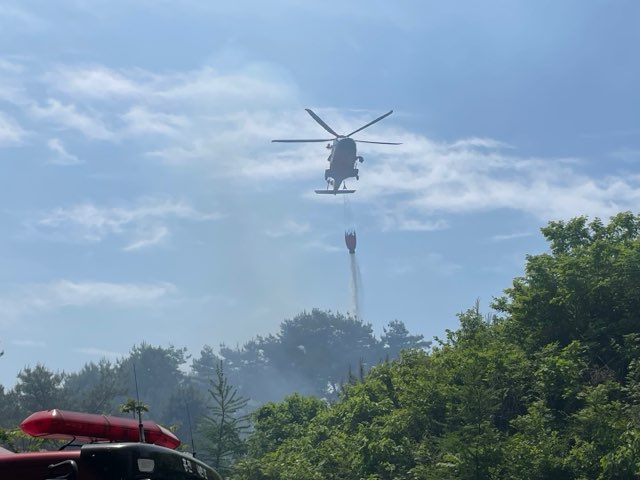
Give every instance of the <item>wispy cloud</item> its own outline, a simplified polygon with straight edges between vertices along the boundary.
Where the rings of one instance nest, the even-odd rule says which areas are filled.
[[[15,105],[25,105],[28,101],[23,83],[24,72],[24,68],[22,64],[5,56],[5,58],[0,59],[0,101]]]
[[[450,261],[440,253],[430,253],[421,257],[398,259],[390,259],[387,267],[390,274],[394,276],[402,276],[410,274],[416,271],[423,271],[427,270],[441,276],[451,276],[462,270],[462,265]]]
[[[500,234],[492,236],[491,240],[495,242],[500,242],[512,240],[522,238],[529,237],[533,235],[531,232],[521,232],[517,233],[505,234]]]
[[[13,74],[18,74],[24,72],[24,67],[19,63],[9,60],[5,58],[0,58],[0,69],[4,74],[8,73]]]
[[[66,306],[105,305],[122,306],[131,306],[144,305],[154,302],[175,292],[175,286],[169,283],[140,284],[124,283],[92,282],[76,282],[65,280],[61,280],[52,284],[47,285],[40,291],[45,294],[38,300],[40,305],[51,307]]]
[[[153,112],[142,106],[135,106],[122,116],[126,126],[126,130],[128,134],[133,136],[144,135],[178,136],[183,131],[189,127],[190,123],[187,118],[181,115],[167,114],[165,113]]]
[[[289,151],[285,152],[274,150],[258,158],[247,158],[232,174],[249,179],[275,181],[288,181],[296,179],[306,179],[318,176],[318,188],[324,188],[326,183],[322,180],[324,169],[329,165],[324,161],[327,154],[320,149],[299,148],[294,147]]]
[[[30,109],[31,115],[38,119],[44,119],[49,121],[56,125],[61,129],[72,130],[77,130],[89,139],[109,140],[114,138],[114,133],[108,128],[103,123],[95,112],[87,113],[80,112],[74,104],[65,104],[55,99],[48,99],[45,107],[37,104],[33,104]]]
[[[156,225],[150,229],[139,232],[135,239],[130,244],[123,248],[124,251],[132,251],[137,250],[158,244],[170,233],[167,227],[163,225]]]
[[[387,231],[408,231],[423,232],[443,230],[449,228],[449,222],[441,218],[434,217],[429,218],[420,212],[414,209],[408,208],[404,205],[400,204],[392,208],[382,209],[382,212],[378,216],[382,230]]]
[[[42,341],[38,341],[26,339],[15,339],[11,341],[11,345],[12,344],[19,347],[34,348],[42,348],[46,346],[46,343]]]
[[[146,152],[147,156],[157,157],[172,165],[201,164],[214,176],[236,176],[254,178],[277,172],[286,174],[290,171],[308,170],[308,163],[299,158],[293,159],[281,168],[277,165],[265,171],[260,167],[265,160],[264,147],[276,134],[285,134],[292,129],[291,119],[282,115],[282,107],[292,104],[297,96],[296,87],[271,67],[261,64],[251,64],[234,71],[221,71],[208,66],[185,72],[156,73],[139,69],[117,70],[98,65],[80,66],[59,65],[43,76],[43,82],[61,99],[48,99],[45,106],[33,105],[29,111],[36,118],[48,121],[61,128],[78,131],[91,140],[134,141],[139,138],[154,139],[155,149]],[[266,159],[268,164],[286,159],[286,154],[278,158]],[[257,150],[261,150],[260,161],[252,162]],[[275,149],[266,156],[277,157]],[[309,129],[315,128],[313,124],[306,123]]]
[[[25,30],[30,31],[41,31],[47,24],[43,19],[26,10],[15,5],[5,4],[0,4],[0,25],[3,29],[18,28],[23,34]]]
[[[327,241],[316,240],[312,240],[303,244],[303,249],[314,250],[318,250],[330,253],[344,252],[346,247],[339,247],[334,244],[330,243]]]
[[[605,218],[622,209],[633,209],[640,200],[640,175],[611,175],[604,177],[591,176],[582,169],[582,163],[578,159],[526,158],[488,148],[489,141],[479,148],[474,145],[436,143],[417,135],[407,135],[398,139],[408,144],[395,148],[394,155],[377,153],[375,161],[366,164],[367,170],[361,174],[366,181],[359,184],[357,201],[385,205],[394,203],[400,205],[415,218],[430,220],[444,214],[475,213],[501,209],[523,211],[543,220],[570,217],[581,213]]]
[[[81,347],[73,349],[73,351],[78,353],[85,354],[91,356],[95,356],[103,358],[109,358],[114,359],[119,358],[125,356],[124,353],[107,350],[102,349],[95,347]]]
[[[309,224],[305,222],[302,223],[292,219],[286,219],[279,227],[275,228],[269,229],[265,232],[267,236],[277,238],[285,236],[294,235],[301,235],[310,231],[311,228]]]
[[[63,142],[57,138],[53,138],[48,140],[47,145],[50,150],[56,155],[50,159],[49,159],[48,163],[56,165],[75,165],[83,163],[78,157],[74,155],[69,153],[64,146]]]
[[[463,139],[455,141],[451,144],[451,148],[459,148],[463,149],[470,148],[485,148],[489,149],[508,148],[513,148],[513,147],[505,143],[490,138],[472,137],[470,138]]]
[[[291,86],[281,79],[276,80],[273,72],[263,65],[249,65],[244,69],[232,72],[223,72],[208,66],[189,71],[159,74],[139,69],[124,71],[116,71],[100,65],[92,66],[61,66],[47,73],[45,77],[46,82],[62,93],[75,98],[84,98],[88,100],[113,98],[133,100],[151,105],[166,105],[174,108],[179,107],[200,110],[208,110],[212,106],[217,106],[216,112],[234,111],[240,101],[255,101],[254,108],[260,109],[265,106],[282,104],[291,92]]]
[[[147,198],[132,206],[102,207],[87,202],[70,207],[60,207],[45,213],[34,221],[29,222],[27,226],[34,234],[59,241],[98,243],[110,236],[124,237],[128,243],[124,249],[128,251],[136,250],[157,244],[168,235],[169,231],[166,223],[172,219],[195,221],[208,221],[220,218],[221,214],[200,212],[184,201],[168,199]]]
[[[84,98],[101,100],[126,97],[134,97],[144,95],[145,91],[140,80],[149,77],[145,74],[135,75],[135,79],[130,78],[132,74],[127,75],[116,70],[99,65],[85,66],[76,66],[60,65],[44,75],[45,82],[61,92],[77,98]]]
[[[0,112],[0,147],[18,145],[22,143],[26,133],[15,120],[2,112]]]
[[[178,290],[172,283],[118,283],[108,282],[59,280],[54,282],[42,284],[30,284],[21,286],[0,296],[0,324],[4,321],[10,321],[25,315],[49,311],[64,307],[89,307],[94,306],[122,308],[158,306],[163,300],[170,300]]]
[[[640,149],[626,148],[622,148],[610,153],[610,156],[618,160],[621,160],[628,163],[636,163],[640,162]]]

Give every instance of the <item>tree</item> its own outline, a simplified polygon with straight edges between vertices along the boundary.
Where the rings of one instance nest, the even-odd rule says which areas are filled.
[[[140,418],[143,412],[149,412],[149,405],[135,399],[129,398],[118,408],[121,413],[131,413],[133,418]]]
[[[36,411],[58,408],[65,404],[65,397],[63,387],[63,383],[66,377],[64,373],[55,373],[49,370],[42,364],[38,363],[35,367],[25,367],[18,375],[18,381],[14,389],[22,416],[25,416]]]
[[[270,340],[259,336],[244,344],[242,348],[230,348],[223,344],[220,349],[220,354],[225,364],[225,372],[232,384],[236,385],[241,395],[250,399],[250,405],[257,406],[267,401],[281,398],[286,394],[297,388],[303,389],[306,383],[302,381],[296,382],[289,377],[282,377],[276,369],[271,360],[265,355],[265,346]],[[214,371],[218,362],[213,362]],[[295,378],[295,373],[291,376]]]
[[[249,447],[253,455],[260,455],[276,448],[286,440],[300,436],[304,431],[310,421],[327,408],[327,404],[318,398],[310,396],[304,396],[298,393],[294,393],[284,398],[280,403],[270,402],[263,405],[253,412],[251,416],[254,430]]]
[[[262,349],[270,364],[282,375],[286,372],[286,376],[299,379],[302,386],[304,381],[309,385],[308,389],[297,388],[300,393],[335,397],[339,389],[340,382],[344,379],[350,366],[354,366],[363,361],[367,369],[382,360],[379,354],[378,343],[373,334],[371,325],[354,318],[315,309],[310,312],[305,312],[282,322],[278,335],[268,337],[262,344]]]
[[[215,377],[216,373],[216,368],[221,358],[216,354],[211,346],[205,345],[201,350],[200,357],[192,359],[191,372],[191,378],[199,385],[207,386],[210,379]]]
[[[610,380],[596,385],[584,385],[580,396],[584,404],[582,408],[571,415],[567,430],[571,441],[571,448],[566,462],[576,474],[576,478],[602,478],[603,458],[613,450],[620,445],[619,441],[627,431],[636,429],[630,428],[629,419],[625,413],[625,405],[620,400],[620,383]],[[634,478],[630,476],[625,478]]]
[[[612,447],[604,454],[600,460],[602,472],[599,478],[640,478],[640,359],[636,358],[630,362],[629,369],[625,383],[622,389],[626,401],[622,406],[624,412],[622,418],[624,422],[624,430],[613,443]],[[606,408],[605,416],[610,418],[611,402]],[[619,426],[619,422],[614,422],[614,426]]]
[[[386,358],[397,358],[402,350],[416,348],[421,349],[429,347],[432,343],[429,341],[425,341],[423,335],[411,335],[403,322],[396,319],[390,322],[387,327],[382,328],[384,332],[379,341],[383,349],[383,353]]]
[[[625,212],[613,216],[607,226],[598,218],[589,223],[584,216],[566,221],[551,222],[541,230],[549,243],[551,252],[527,257],[525,276],[514,279],[512,287],[505,290],[505,295],[494,302],[494,308],[507,315],[510,332],[514,341],[519,341],[531,352],[556,341],[561,348],[576,340],[582,342],[596,366],[604,366],[614,371],[620,380],[624,377],[628,362],[617,354],[616,345],[622,344],[625,336],[637,332],[637,326],[640,322],[640,296],[637,289],[640,284],[640,216]]]
[[[177,391],[186,378],[180,367],[187,362],[186,349],[172,346],[165,348],[142,343],[141,345],[133,347],[128,357],[119,361],[117,366],[120,377],[127,393],[127,397],[131,397],[138,390],[139,398],[153,407],[152,414],[154,420],[170,424],[171,420],[167,414],[171,397]],[[137,372],[137,386],[134,377],[134,364]],[[124,402],[126,397],[119,397],[119,402]]]
[[[90,413],[99,413],[108,414],[114,412],[116,398],[126,393],[124,383],[118,373],[118,367],[108,360],[104,359],[97,363],[91,362],[85,365],[79,372],[68,374],[64,383],[64,389],[69,400],[67,408]]]
[[[431,356],[434,381],[433,387],[442,393],[444,405],[443,427],[440,434],[433,440],[433,463],[428,473],[434,478],[462,478],[475,479],[500,477],[504,454],[504,440],[509,431],[509,423],[526,409],[524,396],[529,388],[530,367],[524,352],[503,335],[499,324],[495,323],[493,317],[483,318],[477,301],[474,307],[459,315],[460,329],[447,332],[446,340],[439,340]]]
[[[533,355],[535,370],[533,374],[534,381],[532,387],[532,391],[538,399],[543,400],[555,415],[572,414],[581,407],[580,393],[584,385],[585,374],[588,368],[588,357],[582,343],[574,341],[562,348],[555,342],[545,346]]]
[[[234,460],[238,458],[245,450],[243,435],[249,428],[248,417],[245,410],[249,399],[239,396],[236,388],[229,384],[228,380],[224,373],[222,360],[216,366],[216,376],[210,380],[209,394],[212,402],[208,408],[209,414],[204,416],[201,426],[201,429],[207,443],[206,457],[210,458],[212,466],[219,471],[224,473],[229,471]]]
[[[169,398],[167,406],[165,410],[165,416],[169,420],[171,428],[178,437],[189,443],[192,443],[194,450],[199,444],[194,437],[197,432],[197,422],[206,414],[207,408],[207,399],[204,392],[187,378]]]
[[[21,407],[19,399],[15,389],[5,390],[4,386],[0,385],[0,428],[12,428],[18,425],[24,418],[26,412]]]
[[[515,431],[508,439],[505,450],[505,469],[507,478],[523,478],[523,472],[527,472],[526,478],[550,480],[561,478],[572,478],[571,468],[565,464],[565,460],[568,456],[570,447],[567,435],[563,435],[562,430],[557,428],[555,414],[540,400],[532,402],[527,413],[512,420],[512,426]]]

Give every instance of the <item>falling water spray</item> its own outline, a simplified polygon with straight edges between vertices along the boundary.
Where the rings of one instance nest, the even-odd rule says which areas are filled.
[[[358,267],[357,259],[355,254],[351,254],[350,257],[351,268],[352,278],[352,298],[353,310],[356,320],[361,320],[361,309],[360,305],[361,301],[361,282],[359,266]]]

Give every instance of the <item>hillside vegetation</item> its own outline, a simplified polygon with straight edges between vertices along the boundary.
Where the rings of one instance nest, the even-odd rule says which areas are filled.
[[[329,405],[315,398],[292,395],[281,402],[264,405],[253,414],[255,432],[248,439],[249,455],[235,465],[234,480],[353,479],[631,479],[640,476],[640,218],[627,212],[613,217],[609,224],[578,218],[565,222],[553,222],[541,230],[550,244],[550,253],[527,257],[525,276],[517,279],[493,305],[498,316],[483,316],[477,306],[459,315],[460,329],[450,331],[429,350],[411,349],[404,351],[399,359],[376,366],[361,380],[354,379],[345,387],[338,401]]]

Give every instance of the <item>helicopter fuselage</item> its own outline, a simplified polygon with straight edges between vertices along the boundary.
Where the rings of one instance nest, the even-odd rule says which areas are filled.
[[[325,170],[325,181],[331,179],[333,184],[333,191],[339,190],[345,179],[354,177],[358,178],[359,170],[355,168],[355,164],[358,159],[356,145],[355,141],[351,138],[345,137],[334,140],[331,146],[331,153],[328,159],[329,163],[329,168]]]

